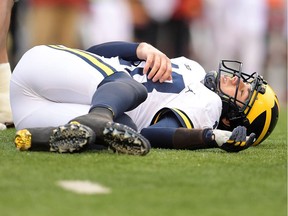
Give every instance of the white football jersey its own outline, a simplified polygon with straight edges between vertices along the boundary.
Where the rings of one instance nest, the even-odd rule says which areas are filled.
[[[105,58],[83,51],[62,46],[45,46],[41,45],[33,48],[25,53],[15,68],[12,75],[10,87],[11,105],[13,112],[13,120],[17,129],[21,129],[31,127],[38,127],[57,126],[68,122],[75,117],[86,114],[89,110],[91,104],[91,100],[100,82],[106,77],[116,72],[122,71],[126,73],[129,72],[133,78],[144,85],[148,91],[148,99],[132,111],[126,113],[134,120],[139,130],[150,125],[153,118],[158,111],[164,108],[169,108],[177,111],[184,122],[189,122],[193,128],[215,127],[220,117],[222,104],[219,96],[205,87],[201,82],[205,75],[204,69],[196,62],[183,57],[172,59],[173,67],[173,80],[162,83],[155,83],[147,79],[146,75],[143,75],[143,67],[146,62],[136,62],[132,63],[124,61],[118,58]]]
[[[130,67],[131,72],[130,73],[134,79],[146,86],[148,93],[148,98],[139,106],[133,110],[127,113],[135,122],[139,130],[150,125],[152,119],[157,112],[163,108],[177,109],[181,112],[180,117],[184,113],[185,117],[188,117],[191,123],[191,127],[196,129],[205,128],[216,128],[218,124],[222,108],[222,103],[219,96],[204,86],[202,82],[206,73],[202,66],[196,62],[184,57],[171,59],[173,70],[172,76],[174,80],[161,83],[154,83],[150,80],[148,80],[146,75],[142,72],[145,62],[140,63],[137,67]]]

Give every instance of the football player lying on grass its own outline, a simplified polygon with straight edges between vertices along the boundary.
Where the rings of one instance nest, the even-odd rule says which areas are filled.
[[[73,49],[63,46],[37,46],[26,52],[17,65],[13,73],[11,81],[11,103],[14,121],[17,131],[15,139],[16,147],[21,150],[42,150],[62,152],[82,151],[85,147],[97,144],[103,144],[117,152],[129,154],[144,155],[148,153],[151,146],[157,148],[190,149],[220,148],[228,152],[237,152],[262,142],[271,134],[277,122],[279,110],[279,104],[276,96],[272,89],[263,78],[256,73],[249,75],[242,72],[242,62],[221,60],[218,70],[205,73],[204,69],[196,62],[184,57],[168,59],[166,55],[147,43],[111,42],[94,46],[86,50]]]

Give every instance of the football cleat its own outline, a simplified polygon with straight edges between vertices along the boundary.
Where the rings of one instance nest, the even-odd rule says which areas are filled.
[[[80,124],[76,122],[71,122],[71,123],[61,126],[60,126],[53,130],[52,134],[49,141],[50,147],[50,151],[62,153],[69,152],[71,153],[77,151],[81,150],[84,146],[95,143],[96,136],[94,132],[88,127],[84,125]]]
[[[120,153],[132,155],[139,155],[143,156],[149,153],[151,147],[149,141],[144,137],[140,134],[135,131],[131,128],[127,126],[117,123],[112,122],[108,122],[103,132],[103,137],[104,141],[108,144],[108,148],[112,150],[116,153]]]
[[[32,135],[31,134],[27,129],[23,129],[16,132],[16,133],[14,142],[17,149],[21,151],[25,151],[29,149],[31,146],[31,139]]]

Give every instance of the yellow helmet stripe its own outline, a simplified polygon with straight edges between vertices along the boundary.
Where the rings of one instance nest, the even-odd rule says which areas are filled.
[[[254,145],[260,144],[259,143],[262,139],[263,141],[263,139],[267,132],[269,128],[271,120],[272,114],[272,109],[268,109],[266,112],[266,119],[263,129],[261,133],[257,139],[253,144]]]
[[[87,61],[89,61],[90,64],[91,62],[93,66],[101,69],[100,73],[101,72],[102,73],[104,72],[103,76],[104,75],[109,76],[113,74],[114,72],[113,68],[107,65],[101,61],[96,57],[84,51],[83,51],[76,49],[69,48],[64,46],[50,45],[48,46],[59,50],[67,51],[74,54],[79,55]]]

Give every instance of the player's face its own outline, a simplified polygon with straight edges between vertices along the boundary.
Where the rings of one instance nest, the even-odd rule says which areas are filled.
[[[239,81],[239,77],[235,76],[234,77],[230,77],[225,75],[222,75],[220,78],[220,87],[223,92],[228,95],[232,97],[236,96],[235,95],[236,89],[238,82],[239,82],[239,85],[237,94],[236,99],[244,103],[248,98],[251,91],[251,85],[247,83],[244,83],[242,79]],[[241,106],[243,105],[239,104],[237,104]]]

